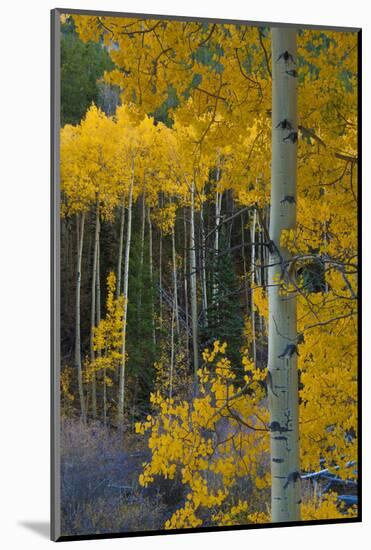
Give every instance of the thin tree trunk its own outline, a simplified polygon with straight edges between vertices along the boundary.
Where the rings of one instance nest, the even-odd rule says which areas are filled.
[[[255,277],[256,269],[255,265],[256,261],[256,223],[257,213],[254,208],[253,214],[253,218],[251,226],[250,224],[251,240],[252,245],[251,250],[251,289],[250,293],[251,309],[251,323],[252,337],[253,359],[255,366],[256,364],[257,357],[256,352],[256,335],[255,316],[254,295]]]
[[[96,284],[96,326],[99,326],[101,319],[101,298],[100,275],[100,225],[99,228],[98,244],[97,251],[97,261]],[[98,349],[97,354],[99,359],[102,354],[100,349]],[[105,380],[105,371],[103,374],[104,382]]]
[[[90,361],[93,366],[95,361],[94,340],[94,328],[96,325],[96,297],[97,275],[97,263],[99,240],[100,225],[99,216],[99,196],[98,194],[96,206],[95,228],[93,262],[92,280],[91,293],[91,316],[90,339]],[[92,399],[92,415],[95,419],[97,415],[96,385],[96,374],[93,367],[91,387]]]
[[[153,240],[152,223],[151,218],[150,207],[148,207],[148,220],[149,242],[149,270],[150,274],[151,294],[151,314],[152,330],[152,334],[153,344],[156,345],[156,332],[155,328],[154,309],[153,281]]]
[[[196,261],[195,225],[194,212],[195,184],[193,180],[191,188],[190,226],[190,279],[191,301],[192,332],[193,350],[195,385],[195,391],[197,391],[197,374],[199,362],[198,353],[198,324],[197,301],[197,279],[196,272],[197,268]]]
[[[117,271],[117,279],[116,294],[116,298],[120,297],[121,291],[121,282],[122,266],[123,244],[124,229],[125,221],[125,195],[123,198],[121,209],[120,229],[119,242],[118,262]]]
[[[298,400],[296,298],[294,293],[287,294],[281,285],[288,280],[282,280],[282,268],[287,267],[291,256],[289,250],[280,246],[280,238],[283,230],[296,229],[296,182],[297,160],[297,79],[288,73],[289,69],[294,69],[297,56],[295,29],[282,28],[272,28],[272,159],[270,236],[274,244],[270,251],[269,268],[269,337],[268,374],[271,445],[271,468],[272,480],[271,497],[273,522],[300,521],[300,475],[299,452]],[[288,52],[294,60],[286,60],[283,54]],[[293,200],[285,201],[284,197],[292,197]]]
[[[118,409],[117,416],[118,426],[120,431],[123,431],[125,396],[125,380],[126,358],[126,340],[127,318],[128,292],[129,266],[131,239],[132,211],[132,203],[134,180],[134,159],[132,159],[132,171],[131,178],[128,201],[128,209],[127,232],[125,251],[124,283],[123,291],[124,299],[123,311],[122,346],[122,361],[120,373],[119,384]]]
[[[141,225],[141,229],[140,252],[140,258],[138,278],[139,282],[138,307],[137,313],[138,317],[138,328],[139,328],[141,320],[142,293],[143,277],[144,252],[145,223],[145,192],[143,192],[142,197]]]
[[[204,326],[207,327],[208,325],[208,307],[207,292],[206,269],[206,243],[204,221],[203,204],[201,204],[200,213],[201,242],[201,272],[202,294],[202,298],[203,316]]]
[[[162,232],[162,228],[160,228],[159,233],[159,321],[160,333],[161,335],[163,318],[162,316],[163,310],[162,284],[162,259],[163,251]],[[161,192],[159,195],[159,206],[161,210],[163,204],[163,200]]]
[[[247,265],[245,245],[245,230],[244,217],[244,213],[241,213],[241,236],[242,256],[243,262],[244,284],[244,291],[245,301],[246,315],[249,311],[249,289],[247,269]],[[252,309],[251,314],[252,316]]]
[[[216,272],[218,263],[219,247],[219,241],[220,233],[219,229],[221,218],[221,213],[222,199],[223,193],[216,191],[215,206],[215,230],[214,253],[214,270],[213,293],[212,291],[213,301],[214,306],[216,303],[218,291],[218,285],[215,279]],[[217,184],[220,180],[220,153],[218,153],[216,177]]]
[[[176,327],[178,338],[180,333],[179,326],[179,320],[178,299],[178,295],[177,272],[176,258],[175,235],[175,226],[173,226],[171,231],[172,245],[172,259],[173,281],[173,290],[174,312]]]
[[[183,211],[184,217],[184,247],[183,268],[184,290],[184,301],[185,313],[186,335],[186,360],[187,368],[189,368],[190,361],[189,338],[189,318],[188,295],[188,290],[187,267],[187,229],[186,210],[184,207]]]
[[[162,326],[163,316],[162,317],[163,309],[162,284],[162,233],[162,229],[160,229],[159,240],[159,323],[160,331],[162,330]]]
[[[107,394],[106,375],[106,368],[104,368],[103,371],[103,421],[105,427],[107,423]],[[106,341],[105,350],[105,358],[107,355],[107,343]]]
[[[175,354],[174,343],[174,329],[175,307],[175,302],[173,302],[172,310],[171,323],[171,348],[170,365],[169,386],[169,396],[170,400],[172,397],[173,387],[173,383],[174,361]]]
[[[81,280],[81,270],[84,234],[85,212],[81,212],[81,220],[79,214],[77,217],[77,238],[78,242],[77,259],[77,270],[76,293],[76,308],[75,331],[75,365],[77,369],[78,383],[81,417],[84,422],[86,421],[86,407],[84,393],[81,357],[81,343],[80,310]]]

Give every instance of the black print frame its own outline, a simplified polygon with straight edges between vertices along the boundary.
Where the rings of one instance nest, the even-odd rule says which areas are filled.
[[[51,350],[51,532],[54,541],[362,521],[360,370],[361,280],[357,262],[361,254],[361,29],[62,9],[51,11],[51,181]]]

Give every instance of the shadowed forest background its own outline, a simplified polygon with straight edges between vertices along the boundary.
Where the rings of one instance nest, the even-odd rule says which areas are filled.
[[[271,52],[271,30],[267,27],[90,16],[61,16],[61,446],[62,534],[69,535],[250,524],[271,522],[272,438],[285,448],[288,429],[274,420],[277,394],[294,390],[299,411],[300,467],[281,477],[279,495],[300,490],[301,520],[347,518],[357,516],[357,91],[357,33],[316,30],[297,30],[297,55],[285,50],[273,59]],[[275,198],[271,193],[272,122],[282,145],[297,155],[297,179],[288,172],[296,190]],[[274,63],[298,93],[297,125],[273,113],[271,88]],[[297,315],[289,337],[280,333],[280,319],[271,307],[275,298],[295,304]],[[271,378],[272,352],[274,361],[298,372],[297,380],[281,386]],[[287,224],[276,241],[272,207]],[[268,319],[286,343],[276,350]],[[267,297],[274,286],[278,296]]]

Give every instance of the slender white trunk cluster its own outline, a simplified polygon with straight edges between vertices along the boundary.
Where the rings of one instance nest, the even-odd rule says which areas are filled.
[[[270,252],[268,273],[269,281],[269,349],[267,381],[269,396],[271,448],[271,465],[272,483],[271,490],[273,522],[300,521],[300,484],[298,406],[296,299],[295,293],[286,293],[281,286],[283,282],[288,283],[285,274],[290,263],[290,251],[280,245],[281,231],[294,229],[296,225],[296,182],[297,160],[297,85],[296,66],[297,53],[296,44],[296,31],[288,28],[272,28],[272,164],[271,185]]]

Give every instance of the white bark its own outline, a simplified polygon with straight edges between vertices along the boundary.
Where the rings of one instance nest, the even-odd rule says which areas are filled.
[[[202,300],[203,316],[204,326],[207,327],[208,325],[208,307],[207,292],[206,269],[206,242],[204,222],[203,208],[203,204],[201,204],[200,214],[201,236],[201,272],[202,294]]]
[[[153,344],[156,345],[156,334],[155,327],[154,308],[153,285],[153,240],[152,223],[151,218],[150,207],[148,207],[148,220],[149,242],[149,270],[150,274],[151,294],[151,307],[152,329],[152,336]]]
[[[283,269],[288,266],[290,259],[290,251],[280,246],[280,238],[282,230],[296,228],[296,192],[297,146],[296,139],[287,138],[293,132],[297,132],[297,79],[285,71],[295,68],[295,62],[285,60],[283,55],[286,51],[296,60],[296,30],[287,28],[272,28],[272,156],[270,237],[275,245],[271,245],[268,271],[269,281],[269,328],[268,385],[270,416],[271,447],[272,501],[272,522],[300,521],[299,437],[298,422],[298,397],[297,356],[295,351],[290,355],[287,346],[297,346],[296,309],[296,297],[294,293],[284,294],[281,286]],[[289,123],[290,127],[282,127],[283,120]],[[294,200],[284,201],[285,197],[293,197]]]
[[[124,229],[125,221],[125,195],[123,198],[121,209],[120,227],[119,244],[117,275],[116,298],[120,297],[121,291],[121,282],[122,266],[123,244]]]
[[[96,283],[96,326],[99,326],[101,319],[101,299],[100,276],[100,224],[99,227],[98,245],[97,250],[97,260]],[[102,350],[98,349],[97,354],[99,359],[101,356],[101,351]],[[105,370],[103,376],[105,381]]]
[[[126,236],[125,256],[124,279],[123,293],[124,297],[123,314],[122,341],[122,361],[120,373],[119,384],[118,408],[117,417],[119,430],[123,431],[125,396],[125,380],[126,358],[126,339],[127,317],[128,293],[129,265],[131,240],[132,212],[132,203],[134,180],[134,159],[132,159],[132,171],[131,178],[128,201],[127,238]]]
[[[251,241],[252,245],[251,250],[251,295],[250,293],[251,301],[251,323],[252,335],[253,357],[253,361],[256,366],[256,331],[255,322],[254,299],[254,295],[255,277],[256,269],[255,265],[256,261],[256,223],[257,213],[254,208],[253,215],[252,223],[250,226]]]
[[[83,211],[80,216],[77,217],[77,233],[78,239],[77,262],[76,300],[75,334],[75,365],[77,369],[79,395],[80,403],[81,417],[84,422],[86,421],[86,407],[84,393],[81,358],[81,343],[80,310],[81,279],[81,270],[84,234],[85,213]]]
[[[219,229],[221,218],[221,213],[222,199],[223,193],[216,191],[215,206],[215,230],[214,253],[214,270],[216,270],[218,265],[219,245],[220,230]],[[213,304],[215,304],[218,292],[218,285],[215,279],[215,274],[214,272],[213,293]],[[220,155],[218,155],[217,167],[216,178],[216,182],[220,182]]]
[[[94,244],[92,277],[91,296],[91,316],[90,339],[90,360],[93,365],[95,361],[94,340],[94,328],[96,325],[96,301],[97,279],[97,266],[98,252],[100,227],[99,212],[99,197],[98,195],[96,206],[95,229]],[[96,374],[93,367],[91,387],[92,395],[92,415],[95,419],[97,415],[96,381]]]
[[[172,259],[173,281],[173,292],[174,312],[176,327],[177,334],[179,338],[180,329],[179,328],[179,322],[178,299],[178,295],[177,272],[176,256],[175,237],[175,228],[173,225],[171,234],[172,242]]]
[[[241,217],[241,238],[242,256],[243,262],[244,284],[244,288],[245,302],[246,314],[249,310],[249,290],[248,277],[247,266],[245,246],[245,230],[244,215],[242,212]],[[251,310],[251,316],[253,311]]]
[[[141,229],[140,252],[140,260],[138,278],[139,282],[138,305],[137,313],[138,319],[138,327],[141,321],[142,297],[143,274],[144,252],[144,248],[145,226],[145,192],[143,192],[142,197],[141,225]]]
[[[194,208],[195,182],[192,182],[191,191],[190,222],[190,281],[191,303],[192,333],[194,369],[195,377],[195,387],[197,390],[197,374],[199,362],[198,353],[198,324],[197,301],[197,276],[196,272],[197,268],[196,261],[195,227]]]
[[[175,356],[174,341],[174,328],[175,308],[175,304],[174,302],[172,307],[171,326],[171,350],[170,363],[169,384],[169,396],[170,400],[172,397],[173,387],[173,383],[174,361]]]
[[[186,362],[188,368],[190,363],[189,338],[189,318],[188,295],[188,289],[187,266],[187,229],[186,210],[184,207],[183,211],[184,217],[184,248],[183,267],[184,289],[185,318],[186,330]]]
[[[163,307],[162,290],[162,231],[160,228],[159,241],[159,322],[160,330],[162,330],[162,311]]]

